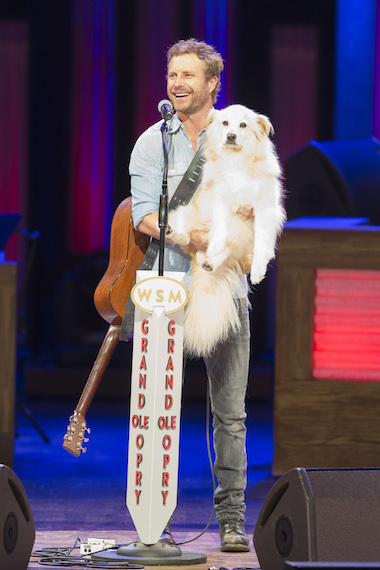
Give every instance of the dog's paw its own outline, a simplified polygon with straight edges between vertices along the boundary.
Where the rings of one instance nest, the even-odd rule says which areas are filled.
[[[197,250],[195,254],[195,260],[196,264],[200,267],[202,267],[204,262],[207,262],[205,252],[201,250]]]
[[[166,232],[171,241],[181,246],[189,245],[190,241],[190,236],[186,234],[177,232],[172,226],[168,225]]]
[[[253,286],[258,284],[264,279],[265,275],[266,274],[260,275],[252,274],[252,271],[250,275],[250,280]]]
[[[202,268],[207,271],[211,271],[213,270],[213,266],[206,260],[202,262]]]
[[[253,285],[258,284],[264,279],[266,272],[267,268],[267,264],[264,260],[264,262],[258,263],[252,263],[250,275],[250,280]]]
[[[229,250],[225,249],[218,254],[210,253],[210,248],[207,249],[205,261],[211,269],[208,270],[214,270],[214,271],[218,269],[224,264],[228,257]]]

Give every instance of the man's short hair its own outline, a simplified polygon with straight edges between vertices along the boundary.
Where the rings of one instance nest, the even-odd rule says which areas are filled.
[[[223,60],[220,54],[216,51],[214,47],[194,38],[192,38],[185,40],[180,40],[169,48],[167,52],[167,64],[169,64],[173,56],[177,56],[186,54],[195,53],[197,57],[205,62],[206,81],[215,76],[219,79],[216,86],[212,93],[212,97],[213,103],[215,103],[221,87],[220,75],[224,67]]]

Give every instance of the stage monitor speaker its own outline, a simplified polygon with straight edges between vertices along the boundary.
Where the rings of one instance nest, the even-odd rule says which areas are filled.
[[[318,142],[313,140],[306,146],[286,159],[285,166],[285,179],[287,194],[286,207],[289,220],[304,216],[353,217],[368,217],[372,224],[380,225],[380,141],[372,137],[364,140]]]
[[[380,570],[380,562],[291,562],[287,560],[284,565],[284,570]]]
[[[35,538],[35,529],[31,509],[24,489],[20,481],[13,471],[5,465],[0,464],[0,499],[1,503],[0,512],[0,568],[6,570],[25,570],[27,569]]]
[[[380,562],[380,469],[371,468],[313,469],[296,468],[283,475],[273,486],[264,502],[257,521],[253,537],[256,553],[262,570],[283,570],[285,561],[352,562]]]

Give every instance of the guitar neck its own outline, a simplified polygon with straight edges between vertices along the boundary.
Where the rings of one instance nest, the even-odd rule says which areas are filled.
[[[119,340],[121,324],[121,321],[111,324],[104,339],[81,396],[74,412],[70,418],[70,422],[67,428],[67,432],[64,437],[63,448],[72,454],[77,457],[88,449],[82,445],[89,441],[87,436],[91,430],[87,427],[85,416],[95,394],[110,359]]]
[[[109,327],[99,351],[98,355],[91,370],[87,381],[77,405],[75,411],[84,417],[87,412],[111,358],[114,351],[119,341],[121,326],[121,321],[119,318],[116,323],[112,323]]]

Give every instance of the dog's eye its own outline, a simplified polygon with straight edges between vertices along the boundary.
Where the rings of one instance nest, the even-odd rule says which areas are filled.
[[[243,122],[241,123],[240,124],[240,128],[246,128],[247,126],[247,124]]]
[[[226,121],[223,121],[222,125],[223,123],[223,126],[228,126],[229,122],[228,124],[228,121],[224,120]]]

